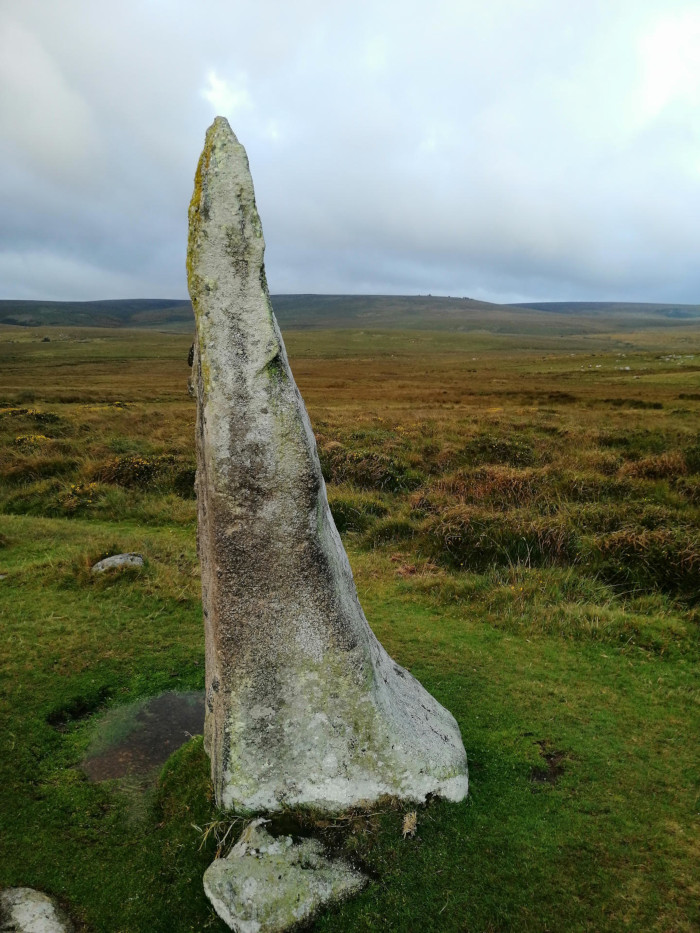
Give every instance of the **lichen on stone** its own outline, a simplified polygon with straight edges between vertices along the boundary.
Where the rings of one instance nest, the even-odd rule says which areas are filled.
[[[207,133],[189,212],[188,281],[198,327],[191,382],[197,398],[197,445],[198,549],[201,563],[206,640],[207,715],[205,733],[217,803],[253,813],[307,805],[333,812],[392,796],[419,802],[430,793],[460,800],[467,792],[466,758],[456,720],[406,671],[391,660],[370,630],[357,597],[350,566],[330,512],[311,424],[294,381],[268,294],[264,266],[264,240],[245,151],[223,118],[217,118]]]
[[[319,840],[305,839],[295,842],[291,836],[274,837],[262,826],[266,821],[258,819],[249,825],[226,858],[215,860],[205,873],[204,884],[206,895],[223,921],[238,933],[281,933],[309,920],[323,907],[347,898],[361,890],[369,879],[342,859],[329,860]]]

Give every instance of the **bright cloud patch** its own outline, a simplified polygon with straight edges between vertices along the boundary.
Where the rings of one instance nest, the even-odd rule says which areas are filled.
[[[203,98],[209,102],[217,115],[233,117],[243,110],[249,110],[254,107],[246,85],[247,81],[244,75],[239,76],[235,81],[230,81],[220,78],[215,71],[211,70],[207,76],[207,84],[201,93]]]

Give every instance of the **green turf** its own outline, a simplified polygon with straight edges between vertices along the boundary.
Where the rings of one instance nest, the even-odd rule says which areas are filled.
[[[291,362],[310,408],[334,512],[345,537],[363,606],[379,639],[458,718],[469,757],[471,792],[466,804],[434,803],[419,809],[417,837],[402,838],[403,807],[382,806],[378,814],[355,814],[340,826],[299,813],[322,836],[371,869],[374,881],[364,893],[315,921],[317,930],[554,931],[694,931],[700,927],[699,737],[700,731],[700,615],[697,589],[700,468],[700,338],[672,351],[651,333],[606,338],[593,352],[541,345],[515,348],[509,338],[398,334],[335,334],[290,334]],[[111,933],[224,930],[203,895],[202,876],[218,845],[208,825],[229,818],[214,809],[202,741],[195,738],[172,757],[154,787],[89,784],[79,765],[94,738],[94,716],[165,691],[203,688],[203,638],[191,484],[193,407],[185,392],[187,339],[183,337],[75,330],[59,343],[12,330],[3,332],[0,425],[0,743],[0,885],[31,885],[58,896],[82,931]],[[144,554],[145,568],[95,577],[88,570],[98,558],[121,550]]]

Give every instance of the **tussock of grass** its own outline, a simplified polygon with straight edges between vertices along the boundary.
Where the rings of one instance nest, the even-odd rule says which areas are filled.
[[[578,540],[575,530],[559,519],[534,518],[526,512],[495,513],[478,508],[466,506],[457,506],[436,515],[425,524],[425,531],[433,556],[454,566],[470,570],[483,570],[493,566],[505,566],[521,563],[531,566],[547,563],[563,563],[573,560],[578,550]]]
[[[422,475],[405,460],[397,456],[374,450],[351,450],[334,440],[318,450],[324,475],[326,481],[341,484],[353,484],[362,489],[394,492],[415,488],[422,480]]]
[[[385,516],[389,509],[377,496],[349,486],[330,487],[328,493],[329,503],[336,526],[341,533],[350,532],[363,532],[379,517]]]

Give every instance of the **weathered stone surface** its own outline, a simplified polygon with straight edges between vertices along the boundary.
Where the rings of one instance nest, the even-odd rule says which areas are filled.
[[[386,794],[421,802],[431,793],[460,801],[467,793],[466,757],[457,722],[408,672],[393,662],[370,630],[358,600],[348,560],[332,518],[309,419],[290,370],[283,342],[270,304],[263,265],[264,241],[246,154],[224,118],[217,118],[209,130],[197,172],[189,217],[188,280],[197,326],[192,378],[197,400],[197,486],[200,555],[206,636],[206,741],[218,805],[260,811],[306,803],[330,811],[373,802]]]
[[[72,933],[74,927],[54,899],[43,893],[31,888],[10,888],[0,892],[0,932],[5,933]]]
[[[307,839],[295,844],[291,836],[273,838],[261,825],[265,820],[257,820],[248,827],[227,857],[213,862],[204,874],[204,890],[217,913],[228,926],[239,933],[280,933],[310,918],[323,906],[345,899],[363,888],[368,879],[342,860],[329,860],[317,839]]]
[[[92,573],[100,573],[108,570],[125,567],[142,567],[144,563],[142,556],[134,553],[125,553],[123,554],[113,555],[102,560],[93,565],[91,569]]]

